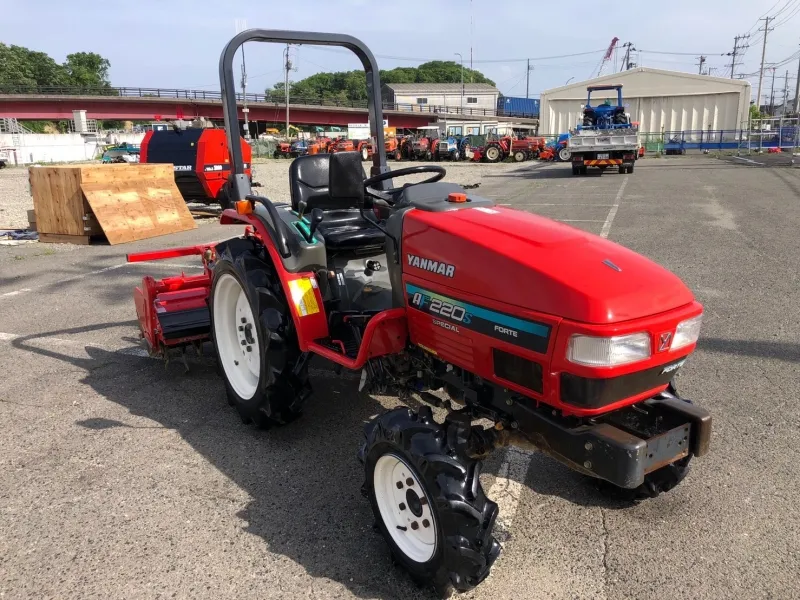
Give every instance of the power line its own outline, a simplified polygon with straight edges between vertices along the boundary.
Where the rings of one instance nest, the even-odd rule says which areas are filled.
[[[496,59],[473,60],[473,63],[478,64],[503,63],[525,63],[528,61],[540,61],[567,58],[597,54],[606,51],[606,49],[595,50],[576,53],[560,55],[535,57]],[[377,54],[374,56],[381,59],[414,62],[420,62],[441,61],[447,59],[428,57],[409,57]],[[327,52],[331,52],[339,54],[350,54],[350,51],[333,48],[317,47],[311,47],[311,49]]]
[[[676,52],[658,51],[644,50],[637,50],[642,53],[649,54],[673,55],[680,56],[696,56],[701,55],[722,56],[726,53],[710,52]]]
[[[798,4],[796,8],[788,15],[783,19],[777,23],[776,22],[775,27],[778,27],[786,23],[790,20],[796,15],[800,12],[800,4]]]

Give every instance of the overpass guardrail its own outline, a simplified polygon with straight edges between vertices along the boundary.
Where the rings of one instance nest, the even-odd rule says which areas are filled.
[[[19,95],[44,95],[148,98],[192,100],[221,101],[221,92],[212,90],[199,90],[135,87],[91,87],[69,86],[33,86],[24,84],[14,85],[0,85],[0,94]],[[457,115],[466,117],[473,116],[506,116],[505,111],[494,108],[470,108],[458,106],[410,104],[400,104],[383,102],[383,110],[403,112]],[[289,95],[289,105],[297,105],[342,108],[367,109],[367,100],[346,100],[318,97]],[[266,104],[285,106],[285,97],[271,94],[237,93],[237,101],[242,102]]]

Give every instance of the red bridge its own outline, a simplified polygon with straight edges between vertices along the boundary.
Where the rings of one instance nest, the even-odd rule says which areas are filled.
[[[21,120],[69,120],[73,118],[72,110],[86,110],[88,118],[100,120],[133,120],[142,121],[186,119],[197,117],[219,120],[223,118],[220,92],[196,90],[174,90],[151,88],[75,88],[53,87],[24,88],[19,86],[2,86],[0,90],[0,117],[14,117]],[[367,122],[368,117],[366,102],[338,102],[326,99],[298,98],[290,97],[290,120],[292,124],[345,126],[349,123]],[[423,126],[440,117],[481,120],[527,122],[532,120],[499,116],[494,110],[422,105],[399,105],[386,103],[383,107],[384,117],[392,127],[413,128]],[[285,104],[265,95],[247,94],[248,120],[266,123],[285,123]],[[240,93],[237,97],[241,110],[244,98]],[[240,119],[244,120],[244,113],[240,111]]]

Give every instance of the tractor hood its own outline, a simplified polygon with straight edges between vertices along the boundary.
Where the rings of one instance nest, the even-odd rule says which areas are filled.
[[[513,209],[481,207],[435,212],[412,210],[404,218],[402,251],[405,272],[455,289],[536,311],[584,323],[610,324],[653,315],[692,303],[694,296],[677,276],[643,256],[600,237],[543,217]],[[429,269],[430,261],[445,264],[446,268]]]

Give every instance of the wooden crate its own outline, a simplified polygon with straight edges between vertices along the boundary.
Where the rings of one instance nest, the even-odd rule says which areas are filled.
[[[65,242],[88,244],[93,237],[103,236],[113,245],[193,229],[197,227],[174,181],[173,165],[168,164],[86,164],[81,165],[34,167],[29,168],[29,178],[34,204],[36,226],[41,242]]]

